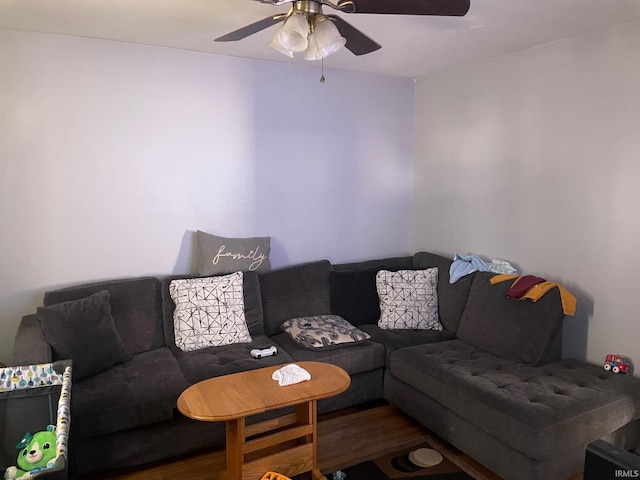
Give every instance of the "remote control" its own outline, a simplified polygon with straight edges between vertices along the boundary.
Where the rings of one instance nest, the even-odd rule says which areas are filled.
[[[264,357],[276,355],[277,354],[277,350],[276,346],[271,346],[271,347],[263,349],[252,349],[250,352],[251,356],[257,359],[260,359]]]

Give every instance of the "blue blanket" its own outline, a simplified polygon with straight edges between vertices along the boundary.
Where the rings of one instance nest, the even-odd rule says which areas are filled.
[[[456,253],[454,257],[453,262],[450,268],[450,283],[452,284],[462,277],[476,271],[489,271],[488,265],[479,257],[474,255],[462,256],[460,254]]]

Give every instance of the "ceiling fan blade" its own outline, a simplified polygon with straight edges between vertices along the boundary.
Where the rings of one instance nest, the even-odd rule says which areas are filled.
[[[213,40],[217,42],[238,41],[278,23],[286,18],[286,14],[279,14],[270,16],[224,35]]]
[[[331,14],[332,15],[326,15],[334,21],[340,33],[346,40],[345,47],[356,55],[362,55],[370,53],[381,48],[381,46],[362,32],[338,16]]]
[[[352,0],[355,4],[354,13],[393,14],[420,15],[455,16],[464,16],[468,11],[470,7],[470,0]]]

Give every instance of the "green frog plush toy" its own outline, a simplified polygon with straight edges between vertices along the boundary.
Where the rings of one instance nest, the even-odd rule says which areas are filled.
[[[4,480],[29,480],[38,472],[45,469],[54,467],[56,458],[56,442],[55,427],[50,424],[45,431],[38,432],[34,434],[27,433],[23,438],[16,446],[20,451],[17,460],[18,467],[14,466],[8,467],[4,474]]]

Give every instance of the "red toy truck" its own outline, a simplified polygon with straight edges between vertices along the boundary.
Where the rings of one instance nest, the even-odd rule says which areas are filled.
[[[621,373],[626,374],[630,373],[631,368],[631,364],[630,360],[623,355],[614,354],[606,355],[605,362],[603,366],[604,370],[611,371],[616,374]]]

